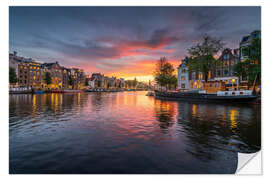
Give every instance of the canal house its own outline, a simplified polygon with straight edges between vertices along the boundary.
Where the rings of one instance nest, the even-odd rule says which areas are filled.
[[[234,77],[233,67],[239,60],[239,50],[237,49],[232,50],[228,48],[224,49],[220,56],[217,60],[216,66],[210,71],[207,73],[208,79],[207,84],[205,81],[202,72],[194,71],[188,71],[188,58],[183,59],[181,63],[178,68],[178,90],[180,91],[191,90],[205,90],[209,93],[215,93],[220,90],[234,90],[238,88],[239,84],[239,78],[235,76]]]
[[[185,60],[184,58],[178,68],[178,90],[185,90],[189,89],[189,76],[187,64],[188,59],[186,57]]]

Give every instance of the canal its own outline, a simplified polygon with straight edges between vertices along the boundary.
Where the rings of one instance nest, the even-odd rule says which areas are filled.
[[[111,173],[193,173],[234,173],[237,167],[237,152],[248,153],[257,152],[261,147],[261,105],[230,105],[168,101],[157,100],[152,97],[145,96],[146,92],[139,91],[135,92],[97,93],[62,94],[50,94],[32,95],[28,94],[14,95],[9,95],[9,173]]]

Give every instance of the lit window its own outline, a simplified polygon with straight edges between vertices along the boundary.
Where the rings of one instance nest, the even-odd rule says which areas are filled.
[[[182,76],[181,79],[182,80],[184,81],[185,80],[185,76]]]

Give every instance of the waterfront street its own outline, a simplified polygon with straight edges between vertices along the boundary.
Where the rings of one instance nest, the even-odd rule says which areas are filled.
[[[133,92],[95,93],[97,92],[83,93],[57,94],[23,94],[9,95],[9,167],[10,173],[147,173],[234,173],[237,167],[237,152],[248,153],[257,152],[261,147],[261,105],[228,105],[208,103],[195,103],[178,101],[166,101],[158,100],[153,97],[145,96],[146,91],[131,91]]]

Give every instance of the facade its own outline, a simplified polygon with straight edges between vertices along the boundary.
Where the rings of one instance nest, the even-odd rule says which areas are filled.
[[[125,80],[122,78],[118,79],[115,77],[109,77],[102,75],[104,74],[97,73],[93,73],[90,78],[89,77],[88,84],[90,89],[100,88],[103,89],[107,89],[124,88],[125,86]]]
[[[246,36],[243,37],[239,45],[240,47],[240,60],[241,62],[245,62],[246,60],[252,52],[249,47],[251,44],[253,40],[253,39],[257,38],[261,38],[261,31],[257,30],[255,31],[253,31],[250,35]],[[246,77],[241,77],[241,80],[242,84],[247,84],[248,81],[247,81]]]
[[[208,75],[208,81],[206,84],[204,79],[203,73],[195,71],[188,71],[187,62],[188,64],[188,59],[186,58],[182,60],[182,62],[178,68],[178,90],[188,90],[186,89],[195,90],[205,90],[208,92],[216,92],[219,90],[227,90],[231,88],[235,88],[238,87],[239,82],[238,77],[234,76],[233,67],[239,60],[239,54],[237,49],[232,50],[228,48],[226,48],[217,60],[216,66],[212,70],[208,72],[207,77]]]
[[[18,64],[23,60],[22,58],[17,56],[17,52],[13,51],[15,52],[9,54],[9,67],[14,68],[17,75],[18,75]]]
[[[27,61],[23,61],[18,64],[18,85],[21,86],[31,88],[38,89],[42,88],[42,75],[41,64],[31,60]]]
[[[94,88],[104,88],[106,87],[105,78],[103,74],[97,73],[93,73],[91,78],[94,82]]]
[[[63,67],[62,68],[62,88],[65,89],[69,89],[73,87],[70,87],[70,69]]]
[[[241,61],[245,61],[245,59],[247,59],[250,53],[251,53],[248,47],[250,45],[251,45],[253,39],[257,38],[261,38],[261,31],[257,30],[256,30],[254,31],[250,34],[251,35],[245,36],[243,37],[240,43],[240,59]]]
[[[16,86],[20,87],[24,87],[36,89],[40,89],[42,84],[42,78],[41,63],[39,63],[35,61],[30,58],[26,58],[17,56],[17,52],[14,52],[9,54],[9,67],[14,68],[17,76],[17,80]]]
[[[218,60],[218,62],[215,71],[215,76],[214,80],[215,84],[215,87],[219,87],[217,88],[224,90],[232,88],[233,89],[239,86],[239,78],[235,76],[234,75],[233,66],[236,64],[240,61],[239,56],[239,50],[237,49],[232,50],[228,48],[226,48],[222,53]]]
[[[183,59],[181,64],[179,65],[178,70],[178,81],[177,85],[178,83],[177,89],[180,90],[184,90],[189,89],[189,74],[187,64],[188,59],[186,58],[184,59]]]
[[[85,82],[85,75],[82,69],[74,68],[69,69],[61,66],[58,62],[52,63],[40,63],[29,58],[19,57],[16,52],[9,54],[9,67],[10,67],[15,69],[18,81],[16,84],[16,86],[37,89],[80,89],[84,88]],[[47,72],[49,72],[51,77],[51,83],[47,85],[44,78]]]
[[[46,63],[42,64],[43,74],[45,75],[46,72],[49,72],[51,76],[51,84],[49,84],[47,85],[43,78],[43,88],[46,88],[51,90],[54,89],[62,89],[63,87],[63,77],[62,73],[63,69],[62,68],[59,64],[60,63],[56,62],[54,63]]]

